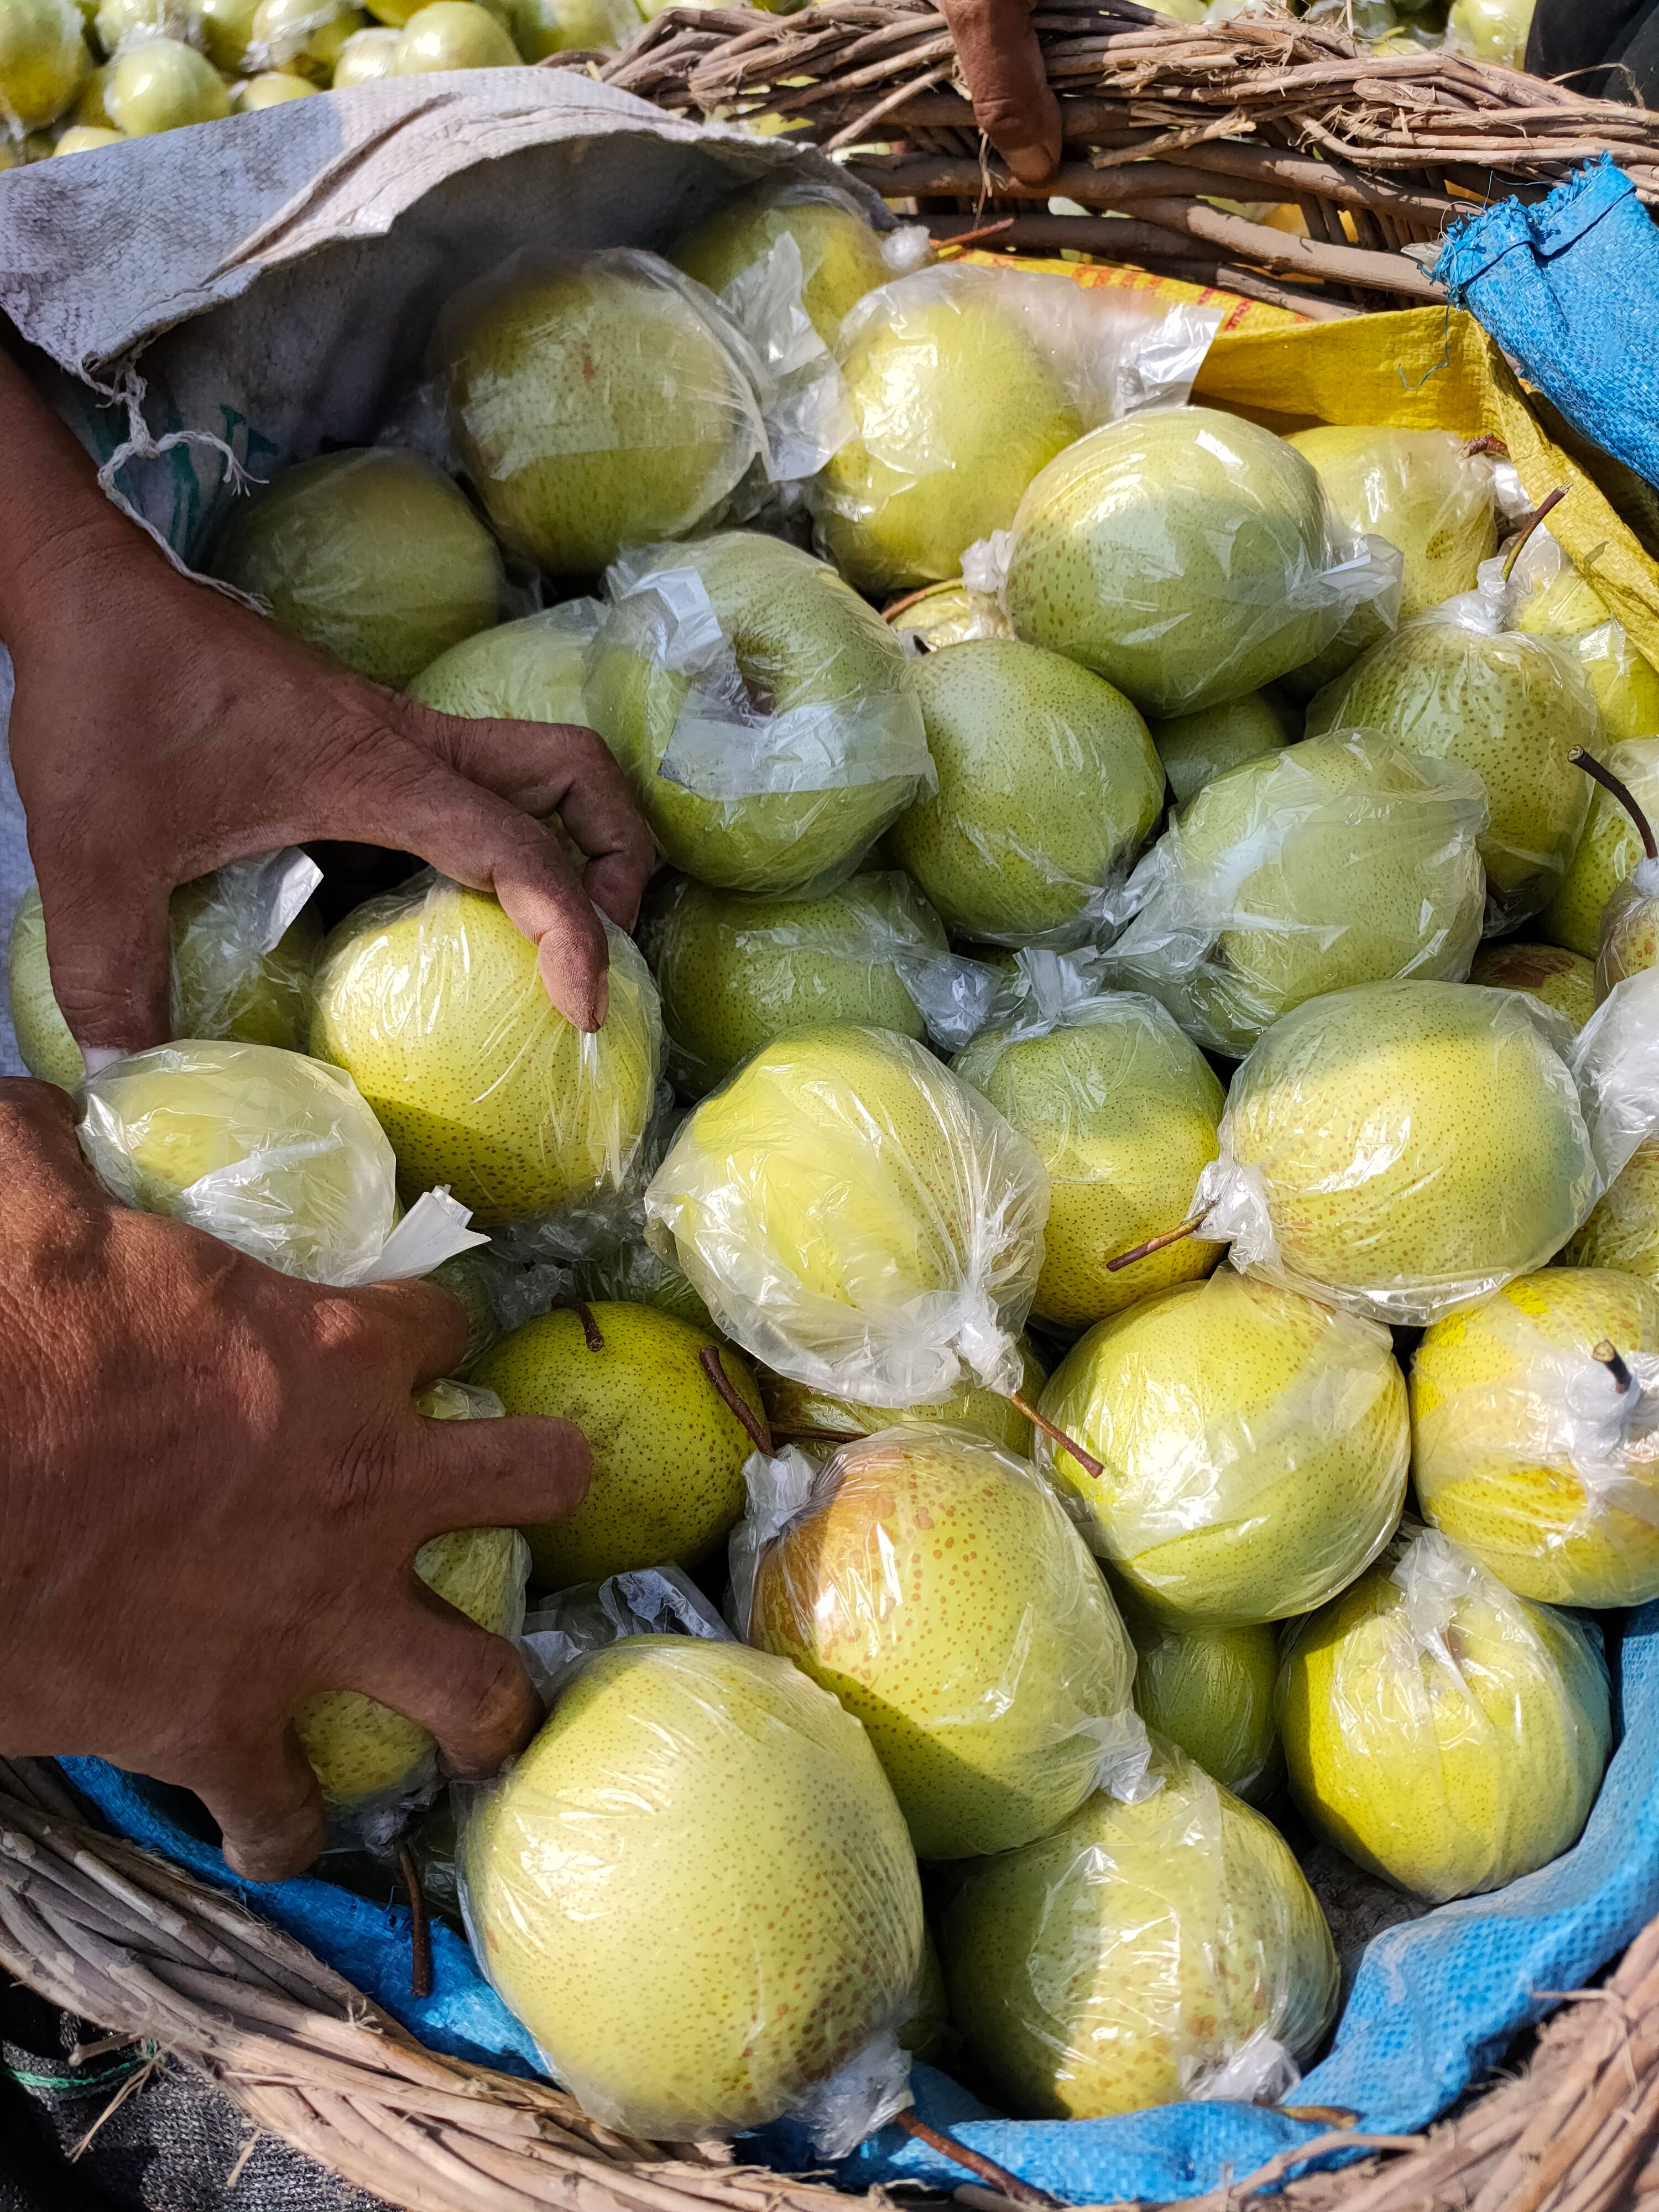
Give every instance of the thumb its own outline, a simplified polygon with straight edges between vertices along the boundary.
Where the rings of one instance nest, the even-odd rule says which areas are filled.
[[[1057,164],[1061,149],[1061,119],[1033,22],[1030,0],[940,0],[978,123],[1018,179],[1030,185],[1044,181]]]
[[[167,888],[158,881],[131,879],[112,871],[97,881],[78,868],[72,875],[46,865],[39,872],[51,983],[59,1008],[91,1071],[112,1057],[167,1042],[170,1033],[171,948]]]

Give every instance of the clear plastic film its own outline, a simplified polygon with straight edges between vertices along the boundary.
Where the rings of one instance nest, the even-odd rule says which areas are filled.
[[[1615,986],[1577,1035],[1571,1062],[1583,1092],[1588,1120],[1602,1187],[1601,1195],[1564,1255],[1574,1266],[1623,1270],[1659,1283],[1659,970],[1646,970]]]
[[[951,580],[906,596],[884,610],[884,617],[908,653],[918,654],[983,637],[1012,637],[1012,628],[996,598],[972,590],[963,580]]]
[[[1608,740],[1617,743],[1659,736],[1659,676],[1545,525],[1534,526],[1520,549],[1508,580],[1507,607],[1511,625],[1520,631],[1553,640],[1577,658],[1595,696]]]
[[[772,1437],[777,1444],[791,1443],[820,1462],[838,1445],[894,1427],[923,1421],[965,1431],[1020,1457],[1030,1456],[1034,1433],[1032,1422],[1007,1395],[968,1382],[939,1403],[901,1408],[872,1407],[840,1398],[763,1370],[758,1377]],[[1017,1394],[1029,1405],[1036,1405],[1048,1376],[1029,1340],[1022,1336],[1017,1347],[1022,1364]]]
[[[1144,1733],[1130,1702],[1134,1656],[1101,1572],[1054,1492],[1027,1462],[961,1429],[914,1423],[842,1446],[820,1470],[798,1449],[748,1462],[748,1513],[732,1536],[732,1618],[752,1644],[790,1660],[834,1694],[865,1725],[923,1859],[958,1859],[1017,1848],[1057,1826],[1096,1789],[1103,1761],[1115,1772],[1146,1753]]]
[[[714,1324],[706,1305],[677,1263],[658,1253],[641,1238],[634,1238],[609,1250],[602,1250],[577,1264],[574,1286],[586,1298],[617,1301],[646,1305],[670,1313],[699,1328],[713,1329]]]
[[[1659,960],[1659,860],[1643,858],[1610,896],[1603,910],[1601,944],[1595,963],[1595,988],[1598,1000],[1604,1000],[1619,983],[1653,968]]]
[[[1048,1178],[1032,1147],[917,1042],[887,1031],[845,1027],[801,1030],[757,1054],[690,1115],[646,1195],[648,1237],[678,1261],[723,1333],[780,1375],[863,1403],[900,1407],[939,1401],[969,1378],[1006,1391],[1021,1373],[1017,1342],[1041,1267]]]
[[[1283,2101],[1335,2014],[1339,1982],[1334,1948],[1320,1908],[1282,1838],[1172,1746],[1158,1745],[1153,1770],[1163,1786],[1131,1804],[1097,1793],[1053,1835],[972,1869],[943,1915],[939,1945],[952,2014],[973,2059],[1014,2113],[1042,2118],[1101,2118],[1200,2097]]]
[[[1210,409],[1165,406],[1092,431],[1053,460],[1029,486],[1006,539],[993,539],[963,572],[978,589],[996,587],[1018,635],[1082,662],[1125,692],[1146,714],[1186,714],[1255,690],[1316,657],[1361,605],[1376,605],[1390,627],[1400,587],[1401,556],[1380,538],[1358,538],[1342,529],[1311,465],[1286,442],[1256,425]]]
[[[1102,988],[1097,963],[1085,957],[1026,951],[993,1003],[988,1024],[951,1064],[1035,1147],[1049,1176],[1050,1202],[1033,1311],[1038,1319],[1068,1330],[1085,1327],[1165,1285],[1206,1273],[1221,1256],[1215,1243],[1188,1237],[1114,1275],[1107,1262],[1181,1218],[1200,1172],[1214,1158],[1224,1097],[1221,1084],[1196,1046],[1156,1000],[1136,992]]]
[[[1241,1626],[1286,1618],[1325,1601],[1374,1560],[1395,1528],[1403,1503],[1410,1447],[1406,1388],[1385,1330],[1276,1285],[1249,1281],[1224,1268],[1203,1281],[1162,1291],[1091,1330],[1067,1353],[1043,1394],[1040,1412],[1102,1463],[1098,1478],[1064,1448],[1039,1435],[1036,1462],[1073,1502],[1090,1541],[1136,1597],[1176,1626]]]
[[[1593,1607],[1639,1604],[1659,1594],[1659,1292],[1632,1275],[1565,1267],[1519,1279],[1480,1305],[1437,1324],[1426,1334],[1412,1364],[1415,1494],[1424,1516],[1517,1594],[1547,1603]]]
[[[408,696],[441,711],[468,718],[494,718],[585,725],[587,718],[582,685],[587,650],[606,611],[601,600],[584,598],[567,601],[481,633],[447,651],[421,671],[405,687]]]
[[[1175,1744],[1224,1788],[1252,1804],[1265,1804],[1283,1779],[1283,1765],[1272,1707],[1279,1662],[1277,1630],[1267,1623],[1231,1627],[1176,1627],[1133,1601],[1120,1599],[1123,1616],[1137,1650],[1134,1704],[1152,1734]]]
[[[1605,910],[1619,885],[1630,878],[1644,856],[1642,841],[1628,811],[1612,793],[1598,785],[1593,787],[1587,816],[1560,885],[1540,921],[1540,933],[1548,940],[1593,960],[1598,957]],[[1659,736],[1592,748],[1596,757],[1626,785],[1651,820],[1659,820]]]
[[[592,648],[586,692],[595,724],[617,755],[660,848],[675,866],[720,887],[763,896],[832,884],[852,872],[873,841],[935,776],[901,647],[880,619],[830,568],[794,547],[758,533],[727,532],[687,545],[631,550],[607,575],[611,610]]]
[[[1218,311],[1117,289],[1082,290],[1063,277],[953,264],[918,270],[866,295],[844,319],[835,352],[857,432],[830,459],[809,490],[822,547],[860,591],[886,593],[957,576],[968,546],[1010,524],[1026,487],[1048,461],[1091,428],[1150,406],[1184,400],[1219,323]]]
[[[1423,1326],[1547,1263],[1583,1222],[1601,1187],[1583,1097],[1567,1061],[1573,1035],[1564,1018],[1523,993],[1410,979],[1363,986],[1305,1002],[1266,1031],[1234,1076],[1219,1133],[1220,1155],[1201,1176],[1192,1207],[1206,1236],[1231,1243],[1234,1266],[1389,1324]]]
[[[1118,985],[1150,993],[1207,1049],[1239,1058],[1281,1014],[1321,994],[1398,976],[1462,981],[1480,939],[1486,884],[1477,843],[1489,820],[1485,787],[1471,769],[1411,754],[1360,729],[1316,737],[1234,769],[1201,788],[1134,872],[1120,903],[1133,917],[1105,957],[1105,974]]]
[[[511,1224],[520,1243],[551,1256],[577,1256],[624,1229],[647,1164],[647,1141],[656,1108],[662,1036],[655,988],[635,944],[606,921],[611,955],[609,1013],[597,1034],[580,1032],[550,1004],[538,973],[537,953],[492,897],[426,872],[396,892],[359,907],[331,937],[315,980],[311,1049],[349,1073],[387,1131],[404,1193],[442,1182],[487,1224]]]
[[[661,996],[671,1075],[682,1095],[701,1097],[756,1051],[795,1027],[842,1021],[897,1031],[946,1048],[967,1042],[985,1020],[997,979],[993,969],[951,953],[942,924],[905,874],[866,871],[817,897],[757,899],[677,878],[655,896],[639,933]]]
[[[337,1067],[273,1047],[225,1042],[181,1042],[123,1058],[86,1079],[78,1133],[82,1150],[106,1190],[127,1205],[180,1219],[289,1275],[341,1287],[428,1273],[442,1261],[486,1240],[467,1228],[468,1212],[442,1190],[429,1190],[400,1222],[392,1147],[350,1077]]]
[[[1553,1860],[1577,1839],[1599,1788],[1611,1738],[1608,1681],[1598,1634],[1579,1620],[1515,1595],[1440,1532],[1407,1525],[1383,1560],[1334,1603],[1290,1632],[1277,1692],[1277,1710],[1291,1791],[1310,1827],[1360,1866],[1433,1903],[1499,1888]]]

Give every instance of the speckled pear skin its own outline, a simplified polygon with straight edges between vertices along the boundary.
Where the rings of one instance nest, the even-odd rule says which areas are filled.
[[[1659,1285],[1659,1136],[1644,1139],[1610,1187],[1597,1201],[1584,1224],[1566,1247],[1561,1257],[1572,1266],[1621,1270]]]
[[[1177,808],[1183,807],[1204,786],[1246,761],[1282,750],[1288,740],[1281,717],[1260,693],[1254,692],[1215,706],[1149,724],[1149,731],[1165,771]]]
[[[604,1347],[592,1350],[577,1312],[556,1310],[526,1322],[484,1355],[475,1378],[499,1395],[507,1413],[554,1416],[574,1423],[587,1439],[592,1459],[592,1476],[584,1501],[563,1520],[526,1529],[537,1582],[553,1590],[672,1561],[693,1565],[708,1553],[739,1517],[744,1504],[744,1463],[755,1446],[699,1363],[702,1352],[714,1346],[732,1389],[761,1417],[761,1393],[748,1364],[709,1333],[659,1310],[637,1304],[595,1303],[589,1309]]]
[[[1463,440],[1451,431],[1400,429],[1392,426],[1324,425],[1289,434],[1286,441],[1316,467],[1340,520],[1356,533],[1380,535],[1401,551],[1403,568],[1399,619],[1403,622],[1475,586],[1480,563],[1498,550],[1494,501],[1479,462],[1464,458]]]
[[[1540,934],[1594,961],[1599,952],[1603,912],[1616,887],[1628,878],[1644,855],[1639,835],[1623,805],[1599,785],[1593,787],[1587,817],[1560,887],[1539,921]],[[1626,783],[1650,819],[1659,820],[1659,735],[1591,749]]]
[[[873,1435],[888,1428],[917,1423],[939,1424],[966,1431],[1023,1457],[1030,1457],[1033,1448],[1033,1425],[1006,1397],[981,1387],[962,1386],[945,1401],[908,1408],[877,1408],[834,1396],[762,1369],[757,1376],[775,1440],[798,1443],[809,1450],[853,1435]],[[1023,1367],[1017,1391],[1028,1405],[1036,1404],[1048,1377],[1028,1339],[1021,1337],[1018,1346]]]
[[[857,300],[892,276],[875,231],[849,207],[824,199],[779,198],[763,183],[679,236],[667,257],[687,275],[718,295],[727,283],[767,254],[782,236],[793,236],[799,251],[802,271],[802,305],[821,338],[833,349],[844,317]]]
[[[1522,991],[1565,1016],[1576,1030],[1584,1026],[1595,1007],[1595,969],[1592,961],[1562,946],[1506,939],[1486,943],[1476,953],[1468,980],[1477,985]]]
[[[1103,1463],[1097,1480],[1066,1451],[1039,1437],[1037,1462],[1081,1503],[1092,1542],[1133,1595],[1175,1626],[1239,1626],[1285,1619],[1321,1603],[1353,1578],[1381,1550],[1400,1518],[1410,1452],[1406,1388],[1385,1332],[1291,1291],[1222,1271],[1204,1281],[1164,1291],[1088,1332],[1067,1354],[1045,1390],[1039,1410]]]
[[[1495,1297],[1438,1322],[1425,1334],[1410,1370],[1414,1483],[1422,1515],[1521,1596],[1576,1608],[1641,1604],[1659,1594],[1659,1433],[1613,1434],[1619,1385],[1591,1364],[1594,1346],[1606,1340],[1621,1352],[1659,1352],[1659,1292],[1632,1273],[1557,1266],[1508,1284]],[[1595,1468],[1604,1463],[1631,1489],[1647,1492],[1650,1511],[1630,1510],[1631,1498],[1589,1489],[1575,1458]],[[1591,1431],[1586,1422],[1600,1411],[1610,1430]]]
[[[830,1463],[809,1505],[760,1556],[748,1632],[750,1643],[793,1661],[863,1723],[904,1814],[920,1858],[957,1860],[1016,1848],[1054,1828],[1090,1794],[1103,1751],[1097,1723],[1122,1716],[1129,1705],[1134,1656],[1098,1567],[1051,1490],[1026,1467],[952,1431],[908,1426],[843,1448]]]
[[[942,1918],[939,1945],[952,2012],[971,2056],[1017,2118],[1102,2118],[1177,2101],[1202,2088],[1254,2034],[1268,2035],[1305,2059],[1336,2011],[1339,1978],[1332,1940],[1316,1901],[1279,1833],[1169,1746],[1159,1759],[1164,1786],[1133,1805],[1097,1793],[1053,1835],[971,1870]]]
[[[523,720],[586,726],[586,716],[582,679],[587,640],[572,629],[562,608],[554,607],[483,632],[453,647],[421,670],[405,687],[407,696],[439,711],[464,717]]]
[[[651,2139],[680,2141],[764,2125],[908,2014],[917,1984],[923,1931],[920,1884],[905,1824],[864,1730],[834,1700],[790,1664],[735,1644],[653,1635],[627,1639],[586,1659],[528,1750],[467,1823],[461,1843],[470,1930],[486,1972],[590,2115]]]
[[[913,675],[939,782],[938,793],[920,796],[895,823],[884,848],[912,874],[949,929],[959,936],[1016,944],[1057,942],[1071,928],[1086,936],[1088,902],[1133,854],[1158,818],[1164,799],[1163,771],[1139,713],[1112,686],[1058,655],[1012,640],[980,639],[922,659]]]
[[[1273,1695],[1279,1662],[1277,1632],[1273,1626],[1174,1628],[1146,1609],[1126,1601],[1121,1608],[1138,1653],[1133,1701],[1150,1730],[1176,1746],[1224,1788],[1251,1804],[1267,1803],[1284,1776],[1273,1716]]]
[[[1565,559],[1559,573],[1524,600],[1516,617],[1517,628],[1562,645],[1577,658],[1594,691],[1608,739],[1614,744],[1653,738],[1659,730],[1659,674],[1634,645],[1592,586]]]
[[[1659,878],[1659,863],[1638,872],[1618,887],[1604,910],[1595,975],[1598,1004],[1620,981],[1659,963],[1659,887],[1650,878]]]

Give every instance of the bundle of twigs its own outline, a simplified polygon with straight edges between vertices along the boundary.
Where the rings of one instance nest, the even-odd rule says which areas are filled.
[[[886,198],[917,201],[937,237],[949,238],[1002,218],[996,245],[1052,252],[1066,245],[1205,282],[1255,278],[1234,288],[1281,297],[1285,278],[1320,285],[1328,301],[1392,307],[1439,297],[1424,269],[1449,221],[1493,197],[1539,195],[1578,165],[1610,150],[1650,203],[1659,198],[1659,116],[1442,51],[1375,52],[1341,29],[1263,7],[1224,23],[1178,24],[1131,0],[1038,0],[1035,21],[1065,123],[1061,169],[1041,186],[1023,186],[994,159],[975,128],[943,18],[930,0],[820,0],[792,16],[737,8],[670,8],[603,70],[606,79],[666,109],[712,118],[775,118],[797,124]],[[1297,237],[1214,201],[1293,206],[1306,226]],[[1048,213],[1054,196],[1076,203],[1085,215]]]
[[[261,2129],[406,2212],[847,2212],[850,2198],[816,2182],[734,2165],[721,2148],[632,2141],[591,2120],[561,2091],[435,2056],[294,1941],[162,1861],[82,1825],[52,1770],[35,1762],[0,1762],[0,1968],[107,2033],[87,2056],[141,2043],[206,2071]],[[1543,2028],[1528,2067],[1423,2138],[1377,2138],[1339,2127],[1182,2212],[1242,2212],[1248,2204],[1300,2212],[1622,2212],[1659,2204],[1659,1921],[1637,1940],[1605,1988],[1581,1993]],[[1283,2185],[1285,2172],[1321,2150],[1364,2154],[1356,2162]],[[966,2179],[957,2196],[977,2212],[1015,2212],[1009,2197]],[[884,2212],[888,2199],[870,2197],[866,2212]]]

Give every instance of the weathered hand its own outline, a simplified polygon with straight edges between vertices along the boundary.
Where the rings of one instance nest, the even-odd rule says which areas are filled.
[[[1031,19],[1031,0],[940,0],[972,99],[976,121],[1018,179],[1028,184],[1042,183],[1057,164],[1062,146],[1060,106],[1050,88]]]

